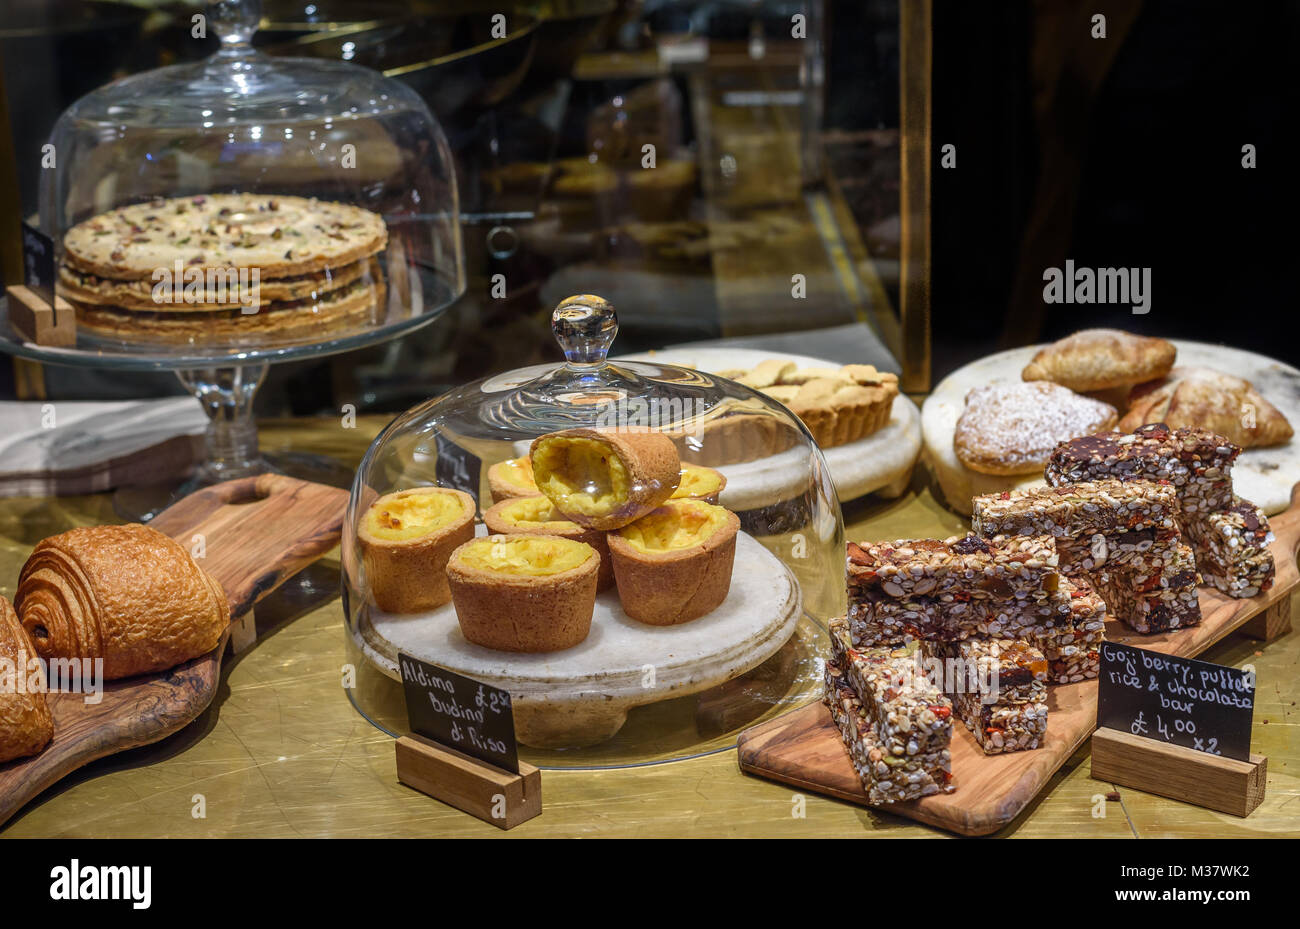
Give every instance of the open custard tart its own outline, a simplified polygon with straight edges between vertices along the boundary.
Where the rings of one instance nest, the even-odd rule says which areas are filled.
[[[532,442],[530,451],[536,485],[566,518],[580,525],[603,530],[619,529],[649,512],[670,498],[679,485],[681,465],[674,442],[661,432],[580,428],[541,436]]]
[[[589,545],[597,551],[601,559],[598,575],[598,591],[607,589],[615,582],[605,533],[600,530],[583,527],[565,518],[543,494],[500,501],[482,514],[484,523],[490,534],[530,534],[554,536],[572,539]]]
[[[430,610],[449,602],[450,594],[444,569],[453,550],[474,536],[475,500],[465,492],[439,487],[423,487],[399,491],[381,497],[372,504],[363,516],[358,533],[365,570],[376,605],[387,613],[410,613]]]
[[[651,625],[673,625],[687,622],[709,613],[724,601],[730,589],[739,521],[736,515],[724,508],[694,499],[671,500],[645,517],[607,536],[622,608],[632,618]]]
[[[462,633],[468,641],[488,648],[517,652],[550,652],[569,648],[582,642],[589,634],[594,608],[600,555],[586,543],[557,536],[517,534],[494,535],[469,541],[454,550],[445,571]]]
[[[494,503],[510,499],[540,494],[534,479],[532,464],[528,456],[499,461],[488,468],[488,479],[490,492]]]
[[[726,487],[726,478],[722,473],[712,468],[691,464],[683,464],[681,470],[679,484],[671,499],[681,499],[686,498],[699,499],[712,504],[717,504],[721,493]]]

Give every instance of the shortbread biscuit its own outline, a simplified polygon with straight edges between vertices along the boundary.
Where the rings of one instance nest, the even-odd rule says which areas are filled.
[[[125,280],[150,280],[156,268],[172,268],[178,259],[184,267],[225,268],[258,268],[264,278],[295,276],[348,265],[384,249],[388,234],[382,216],[353,205],[299,197],[258,195],[234,193],[154,200],[118,208],[75,225],[64,237],[65,261],[78,269],[103,277]]]

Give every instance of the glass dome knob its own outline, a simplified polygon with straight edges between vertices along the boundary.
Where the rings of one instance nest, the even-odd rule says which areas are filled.
[[[261,0],[217,0],[209,6],[209,15],[214,33],[218,36],[223,51],[235,49],[245,49],[250,46],[253,34],[257,31],[261,18]]]
[[[617,316],[614,307],[603,298],[595,295],[577,295],[564,299],[555,309],[552,316],[552,330],[567,359],[570,364],[603,364],[618,330]]]

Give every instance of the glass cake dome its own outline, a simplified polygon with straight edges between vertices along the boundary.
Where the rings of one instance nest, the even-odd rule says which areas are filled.
[[[88,94],[65,111],[51,133],[41,187],[41,227],[56,245],[58,291],[77,309],[77,349],[101,352],[106,365],[156,366],[273,360],[372,343],[428,322],[465,290],[457,191],[452,157],[440,126],[415,91],[376,72],[349,63],[264,56],[250,44],[260,18],[260,2],[227,0],[192,18],[195,41],[210,34],[220,39],[219,51],[204,60],[125,77]]]
[[[668,364],[605,359],[618,330],[614,308],[598,296],[580,295],[561,302],[551,322],[567,362],[515,370],[453,389],[400,415],[372,442],[355,476],[341,544],[348,661],[357,673],[347,695],[366,718],[394,736],[408,731],[398,655],[410,656],[510,691],[521,752],[538,766],[597,767],[663,762],[731,748],[740,730],[818,697],[826,622],[845,610],[843,523],[837,498],[821,453],[800,420],[776,400],[726,378]],[[600,560],[567,556],[590,545]],[[613,576],[599,574],[608,559]]]

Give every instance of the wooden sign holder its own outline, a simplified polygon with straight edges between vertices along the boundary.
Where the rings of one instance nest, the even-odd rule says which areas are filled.
[[[417,734],[399,738],[396,744],[397,775],[400,782],[506,831],[542,813],[540,770],[524,762],[519,762],[520,774],[514,774],[449,748]]]
[[[23,285],[12,285],[7,288],[10,321],[15,330],[36,344],[59,347],[73,347],[76,340],[76,321],[73,307],[62,297],[56,295],[53,308],[31,289]]]
[[[1266,756],[1251,754],[1249,762],[1226,758],[1178,745],[1161,742],[1109,728],[1099,728],[1092,736],[1091,748],[1092,760],[1091,777],[1241,817],[1249,815],[1264,799],[1266,779]]]

